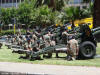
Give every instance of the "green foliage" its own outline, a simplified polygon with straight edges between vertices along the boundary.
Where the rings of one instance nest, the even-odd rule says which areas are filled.
[[[2,30],[2,33],[1,31],[0,36],[7,35],[13,35],[14,34],[14,30],[13,29],[11,30]],[[21,30],[21,34],[25,34],[26,32],[26,30],[22,29]],[[16,33],[18,33],[18,30],[16,30]]]
[[[64,0],[37,0],[36,4],[37,6],[38,7],[44,5],[44,4],[47,5],[55,10],[59,11],[63,9],[62,8],[64,5]]]
[[[88,9],[91,16],[93,15],[94,9],[94,3],[91,2]]]
[[[12,18],[16,18],[17,24],[23,24],[27,25],[24,27],[30,27],[32,26],[33,28],[33,25],[46,26],[54,24],[63,24],[70,21],[74,22],[77,19],[82,19],[87,17],[91,17],[93,13],[92,10],[93,12],[93,4],[91,3],[89,8],[83,9],[79,9],[79,7],[69,7],[64,7],[65,2],[65,0],[32,0],[28,1],[30,0],[25,0],[25,1],[21,3],[17,9],[15,8],[2,8],[1,11],[2,11],[1,14],[1,19],[4,25],[7,25],[12,23]],[[69,0],[67,0],[68,3]],[[62,9],[63,7],[65,8],[63,9]]]
[[[10,9],[6,9],[2,8],[1,11],[2,11],[1,16],[2,14],[1,19],[2,20],[4,24],[9,24],[10,22],[10,17],[11,19],[10,14]]]
[[[37,25],[44,26],[54,24],[54,17],[55,19],[54,15],[55,16],[53,11],[52,13],[52,9],[48,8],[48,6],[47,5],[43,5],[43,6],[37,8],[32,12],[35,12],[31,15],[34,15],[32,18],[35,24]]]
[[[32,11],[32,8],[29,2],[26,1],[24,2],[20,5],[19,6],[18,10],[17,8],[18,21],[18,22],[22,24],[27,24],[25,25],[30,24],[31,17],[30,16],[32,15],[30,15]]]
[[[0,33],[1,37],[3,35],[10,35],[14,34],[14,31],[12,30],[5,30],[7,31],[3,31]]]
[[[90,3],[89,8],[83,9],[81,9],[80,13],[80,15],[81,13],[80,18],[83,18],[92,17],[93,13],[93,3]]]
[[[64,22],[65,14],[62,12],[55,11],[55,17],[56,15],[55,20],[55,24],[59,24],[60,25],[64,24]]]
[[[66,7],[63,9],[66,15],[65,15],[70,23],[71,21],[72,23],[72,27],[74,27],[74,21],[78,19],[80,19],[80,11],[79,7],[74,7],[70,6],[72,7],[67,7],[66,9]]]
[[[66,13],[66,17],[71,21],[71,20],[75,20],[80,18],[80,9],[77,7],[68,7],[64,9],[65,13]]]
[[[64,0],[55,0],[55,5],[56,5],[55,9],[59,11],[63,9],[61,8],[64,7]]]

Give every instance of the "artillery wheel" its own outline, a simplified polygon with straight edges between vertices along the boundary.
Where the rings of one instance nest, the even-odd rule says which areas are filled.
[[[93,58],[95,56],[96,52],[96,47],[92,42],[88,41],[85,41],[87,42],[83,42],[80,46],[79,51],[79,58]]]

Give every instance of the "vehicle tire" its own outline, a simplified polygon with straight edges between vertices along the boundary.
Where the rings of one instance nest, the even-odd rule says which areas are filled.
[[[84,42],[80,45],[79,50],[79,58],[86,58],[84,59],[93,58],[95,56],[96,52],[96,47],[92,42],[88,41],[87,41],[85,42]]]

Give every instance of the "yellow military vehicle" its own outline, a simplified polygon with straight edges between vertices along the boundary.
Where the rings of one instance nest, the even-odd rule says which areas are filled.
[[[81,24],[87,24],[91,30],[93,27],[93,18],[84,18],[86,19],[76,20],[74,23],[76,27],[80,25]]]
[[[79,27],[78,26],[83,24],[87,24],[91,30],[93,27],[93,18],[84,18],[86,19],[76,20],[74,22],[75,27]],[[71,22],[66,24],[65,24],[69,31],[70,30],[73,28],[71,28],[72,26]],[[56,26],[63,26],[63,24],[56,24]]]

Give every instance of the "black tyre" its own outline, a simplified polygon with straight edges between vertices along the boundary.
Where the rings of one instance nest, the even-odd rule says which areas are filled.
[[[95,56],[96,52],[96,47],[92,42],[88,41],[85,42],[84,42],[80,45],[79,52],[79,58],[88,58],[86,59],[90,58],[93,58]]]

